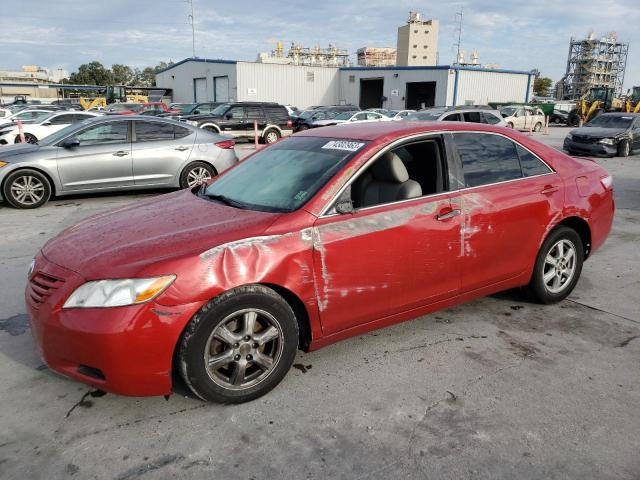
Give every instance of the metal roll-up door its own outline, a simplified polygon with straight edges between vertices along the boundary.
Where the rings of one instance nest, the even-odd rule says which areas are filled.
[[[206,78],[194,78],[194,102],[204,102],[208,100],[207,97]]]
[[[228,76],[213,77],[214,83],[214,102],[227,102],[229,99],[229,80]]]

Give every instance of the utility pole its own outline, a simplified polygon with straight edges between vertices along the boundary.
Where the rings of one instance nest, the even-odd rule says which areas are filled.
[[[196,57],[195,48],[195,28],[193,0],[187,0],[190,5],[190,9],[191,13],[188,17],[190,25],[191,23],[192,35],[192,57],[194,58]]]
[[[457,51],[456,58],[454,63],[458,63],[460,58],[461,43],[461,39],[463,22],[463,8],[461,5],[460,11],[455,14],[455,17],[457,21],[459,18],[459,21],[457,30],[458,34],[458,39],[457,44],[455,44],[457,47]]]

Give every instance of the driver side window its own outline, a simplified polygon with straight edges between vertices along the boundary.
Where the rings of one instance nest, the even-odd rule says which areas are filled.
[[[354,208],[365,208],[443,192],[447,190],[447,181],[444,150],[441,138],[435,137],[424,140],[408,143],[387,152],[377,159],[351,184],[350,193],[350,198]]]
[[[118,122],[103,124],[91,127],[76,135],[76,137],[80,143],[80,146],[85,146],[101,144],[109,144],[124,143],[128,141],[129,129],[129,122]]]

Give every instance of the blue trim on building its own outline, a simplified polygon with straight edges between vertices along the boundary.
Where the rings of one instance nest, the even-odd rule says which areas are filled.
[[[65,90],[72,90],[76,89],[89,90],[104,90],[107,86],[87,85],[56,84],[29,83],[0,82],[0,87],[9,87],[44,88],[57,88]]]
[[[444,70],[467,71],[502,73],[518,74],[525,75],[531,75],[531,72],[527,71],[500,69],[496,69],[477,67],[470,67],[451,65],[439,65],[437,66],[406,66],[384,67],[341,67],[340,70],[345,71],[392,71],[415,70]]]
[[[457,104],[458,83],[459,78],[459,74],[458,70],[455,70],[454,86],[453,99],[452,106],[456,106]]]
[[[187,58],[171,65],[164,69],[158,71],[155,74],[165,72],[185,63],[188,62],[212,63],[219,64],[237,64],[237,61],[233,60],[214,59],[198,58]]]
[[[531,85],[531,77],[534,75],[530,73],[528,78],[527,87],[525,95],[525,99],[524,103],[528,103],[529,101],[529,96]]]

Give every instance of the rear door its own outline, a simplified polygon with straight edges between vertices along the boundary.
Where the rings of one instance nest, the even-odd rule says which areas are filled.
[[[131,151],[131,122],[126,120],[102,122],[98,124],[90,126],[74,136],[80,143],[79,147],[68,148],[58,147],[56,160],[63,190],[67,191],[110,188],[131,186],[134,184]]]
[[[132,146],[133,170],[135,185],[163,185],[172,183],[181,167],[187,163],[190,157],[196,137],[196,133],[190,129],[166,122],[135,120],[134,125],[134,133]]]
[[[249,105],[245,107],[246,111],[246,122],[244,126],[244,130],[243,135],[249,137],[254,136],[254,122],[257,126],[258,133],[262,132],[267,125],[267,122],[262,107],[259,105]]]
[[[459,200],[463,218],[461,253],[463,257],[461,279],[461,291],[466,292],[514,278],[522,274],[533,264],[539,244],[554,214],[563,208],[562,184],[558,175],[536,156],[524,147],[501,135],[475,132],[453,133],[454,142],[461,164],[465,187],[460,192]]]

